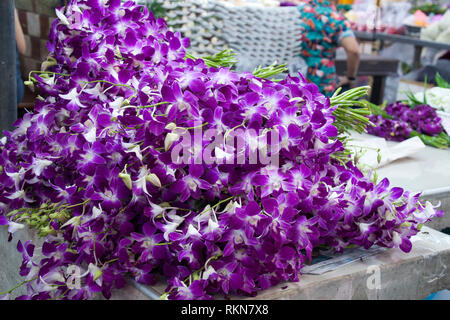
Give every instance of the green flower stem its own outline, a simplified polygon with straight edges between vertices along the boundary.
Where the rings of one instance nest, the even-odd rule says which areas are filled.
[[[160,246],[173,244],[173,242],[167,242],[163,243],[155,243],[154,246]]]
[[[64,76],[69,77],[71,76],[69,74],[65,74],[59,73],[48,71],[43,71],[33,70],[29,72],[29,77],[28,77],[30,82],[32,78],[32,74],[36,73],[37,74],[48,74]]]
[[[105,80],[95,80],[87,82],[87,84],[94,83],[106,83],[114,86],[121,87],[125,87],[132,90],[136,92],[137,90],[134,88],[128,85],[124,84],[119,84],[115,83]]]
[[[228,198],[220,201],[210,208],[214,208],[219,206],[223,203],[231,200],[235,197],[233,196],[232,196]]]
[[[50,299],[51,300],[61,300],[70,290],[71,289],[66,289],[62,294],[57,297]]]
[[[84,201],[84,202],[68,206],[63,205],[62,207],[64,207],[66,209],[70,209],[78,206],[87,204],[90,200],[88,199]]]
[[[169,104],[169,102],[161,102],[151,105],[137,107],[140,109],[147,108],[152,108],[160,105]]]
[[[104,265],[106,265],[114,262],[119,260],[119,258],[116,258],[112,259],[104,263]]]
[[[209,209],[207,209],[203,210],[200,214],[201,215],[209,211],[209,210],[219,206],[223,203],[231,200],[235,197],[233,196],[230,197],[220,201],[214,205]]]
[[[218,254],[209,258],[201,268],[193,272],[192,274],[185,278],[183,282],[187,285],[189,285],[192,283],[192,279],[193,280],[199,279],[201,273],[204,271],[211,260],[216,260],[222,256],[223,254],[224,253],[219,253],[221,254]]]
[[[216,54],[211,56],[207,56],[200,58],[204,61],[207,66],[216,68],[225,67],[230,67],[234,66],[237,62],[235,55],[230,49],[226,49]],[[185,58],[195,60],[199,59],[199,58],[189,53],[186,53]]]
[[[7,291],[3,292],[0,292],[0,295],[3,295],[8,294],[12,292],[16,289],[27,283],[31,282],[39,278],[38,277],[38,276],[35,277],[29,280],[24,281],[21,283],[15,286]]]
[[[342,88],[338,88],[334,93],[330,99],[330,107],[337,107],[333,113],[335,117],[335,122],[334,124],[338,130],[338,134],[347,133],[352,130],[361,133],[365,132],[367,125],[373,125],[370,121],[368,117],[371,113],[371,112],[364,100],[357,100],[368,94],[370,87],[366,86],[354,88],[341,94]]]
[[[267,78],[284,72],[288,70],[285,63],[277,66],[276,64],[272,64],[272,65],[265,67],[258,66],[252,73],[255,76],[259,78]]]
[[[208,122],[207,122],[203,124],[198,126],[192,127],[185,127],[187,128],[183,127],[176,127],[179,129],[184,129],[188,130],[200,128],[205,126],[209,124]]]

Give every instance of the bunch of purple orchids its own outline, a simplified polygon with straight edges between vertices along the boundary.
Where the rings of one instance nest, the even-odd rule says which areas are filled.
[[[376,184],[350,161],[343,164],[332,157],[345,149],[336,130],[331,102],[302,77],[289,77],[279,82],[259,78],[250,73],[237,74],[228,68],[209,68],[202,59],[185,58],[190,41],[169,30],[164,20],[154,18],[152,13],[131,1],[122,4],[120,0],[71,0],[67,7],[58,9],[48,45],[50,54],[41,71],[31,72],[29,83],[41,90],[33,112],[25,114],[0,141],[0,225],[5,225],[11,234],[25,227],[35,228],[44,241],[39,249],[30,241],[16,245],[24,258],[19,270],[28,293],[17,299],[90,299],[100,292],[108,299],[113,290],[123,288],[128,276],[143,284],[153,285],[162,278],[168,283],[163,299],[209,299],[225,295],[254,295],[283,281],[298,281],[303,267],[317,247],[328,247],[340,252],[351,245],[369,248],[374,245],[411,251],[410,237],[418,233],[422,224],[443,213],[428,203],[420,203],[418,195],[390,185],[387,178]],[[72,272],[74,266],[81,270],[75,279]]]
[[[403,141],[413,136],[418,136],[427,144],[439,148],[446,149],[450,144],[450,139],[447,134],[443,131],[441,120],[437,114],[435,109],[430,106],[425,104],[412,106],[399,101],[386,106],[383,112],[379,112],[370,116],[370,120],[376,126],[367,126],[367,133],[385,138],[386,140],[399,141]]]

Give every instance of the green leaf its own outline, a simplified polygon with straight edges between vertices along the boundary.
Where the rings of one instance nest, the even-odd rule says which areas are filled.
[[[424,84],[424,104],[427,105],[426,93],[427,87],[427,77],[428,79],[427,75],[425,75]]]
[[[435,80],[438,87],[443,88],[450,89],[450,85],[446,80],[441,77],[439,73],[436,73]]]
[[[421,101],[419,100],[415,97],[413,92],[409,90],[406,94],[409,100],[408,102],[410,102],[407,104],[411,104],[413,106],[419,105],[426,104],[425,101]]]

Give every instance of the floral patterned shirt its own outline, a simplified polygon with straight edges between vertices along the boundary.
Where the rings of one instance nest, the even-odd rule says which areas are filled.
[[[305,0],[305,2],[297,6],[301,16],[302,33],[301,54],[308,67],[306,77],[312,82],[318,85],[321,92],[328,96],[332,94],[336,88],[337,82],[337,76],[335,66],[336,51],[340,44],[342,38],[354,35],[347,20],[337,11],[336,7],[326,0]]]

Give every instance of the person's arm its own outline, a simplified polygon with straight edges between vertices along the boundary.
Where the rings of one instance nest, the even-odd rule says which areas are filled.
[[[356,77],[359,66],[360,60],[359,46],[357,41],[355,37],[349,36],[350,37],[345,37],[341,39],[341,45],[344,49],[346,53],[347,57],[347,74],[341,82],[342,84],[346,83],[350,83],[354,81]]]
[[[18,51],[21,55],[25,54],[26,50],[26,44],[23,31],[18,17],[17,9],[15,9],[15,26],[16,40]]]

